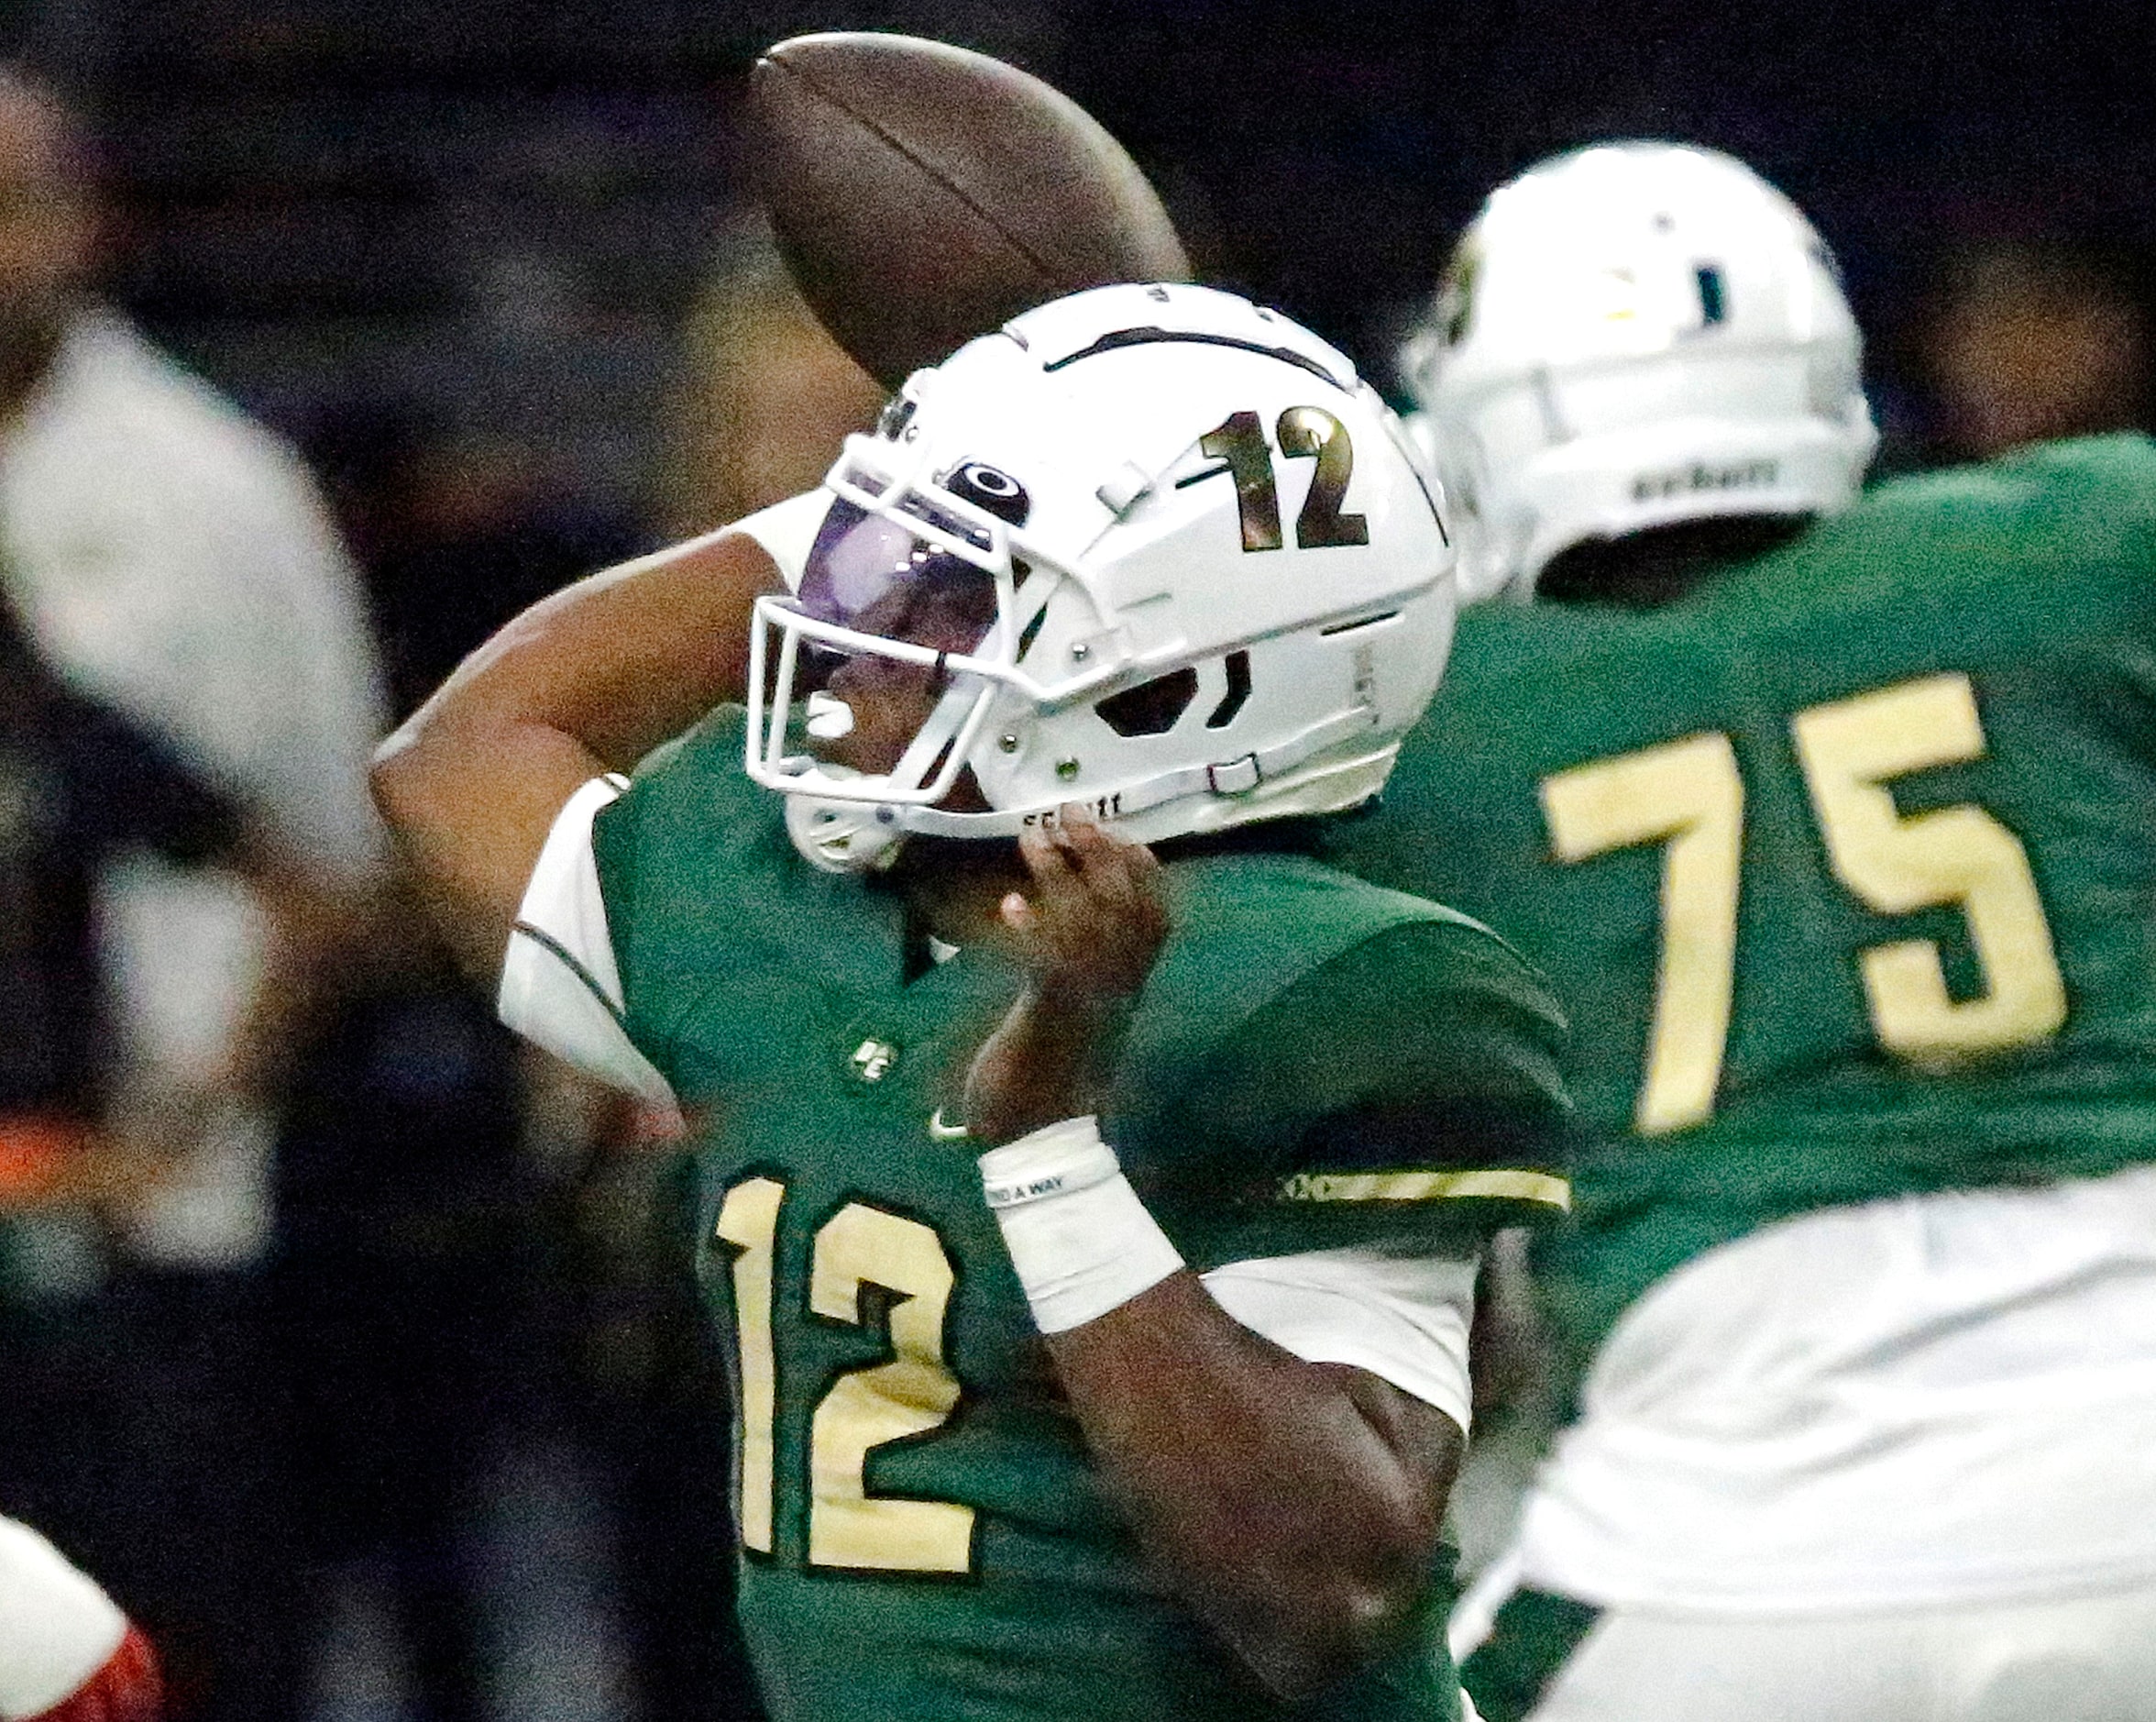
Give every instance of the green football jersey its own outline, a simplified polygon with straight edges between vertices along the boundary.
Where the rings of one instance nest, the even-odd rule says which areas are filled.
[[[1445,688],[1403,753],[1379,810],[1347,824],[1331,859],[1382,884],[1437,897],[1500,928],[1550,975],[1575,1028],[1571,1083],[1586,1134],[1574,1226],[1546,1253],[1558,1319],[1583,1352],[1652,1280],[1707,1248],[1796,1212],[1907,1192],[2100,1175],[2156,1154],[2156,447],[2124,436],[2057,445],[1971,469],[1893,482],[1774,555],[1721,574],[1686,601],[1650,613],[1590,606],[1483,607],[1463,615]]]
[[[662,754],[595,821],[591,842],[628,1037],[669,1081],[698,1136],[708,1302],[735,1367],[742,1621],[779,1722],[1089,1718],[1446,1717],[1456,1714],[1457,1686],[1436,1632],[1317,1705],[1286,1708],[1262,1696],[1140,1558],[1057,1389],[959,1123],[966,1067],[1017,995],[1017,972],[979,950],[909,968],[905,908],[887,886],[813,871],[788,846],[777,800],[742,774],[740,716],[728,711]],[[1102,1125],[1135,1187],[1194,1268],[1346,1245],[1459,1253],[1476,1233],[1562,1210],[1568,1117],[1557,1078],[1562,1021],[1541,982],[1508,945],[1466,917],[1288,855],[1243,853],[1173,861],[1164,870],[1173,930],[1128,1025]]]

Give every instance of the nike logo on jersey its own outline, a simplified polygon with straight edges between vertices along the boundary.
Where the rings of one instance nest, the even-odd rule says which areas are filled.
[[[932,1139],[940,1141],[954,1141],[969,1139],[971,1134],[969,1128],[962,1124],[946,1123],[940,1106],[931,1114],[928,1123],[929,1133]]]

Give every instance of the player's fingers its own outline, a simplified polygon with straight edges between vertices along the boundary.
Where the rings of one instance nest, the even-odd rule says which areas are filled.
[[[1120,901],[1132,901],[1147,888],[1144,881],[1158,870],[1158,862],[1147,847],[1126,839],[1089,818],[1073,838],[1072,848],[1089,879],[1097,881],[1102,889],[1111,890]]]
[[[1140,844],[1125,844],[1118,850],[1118,862],[1129,896],[1129,913],[1158,937],[1167,925],[1168,912],[1163,889],[1163,877],[1160,864],[1150,849]]]
[[[1088,808],[1072,802],[1059,810],[1058,819],[1065,835],[1065,849],[1088,858],[1112,856],[1131,874],[1157,871],[1160,864],[1149,846],[1126,837],[1097,819]]]
[[[1092,828],[1084,810],[1065,803],[1046,822],[1045,828],[1057,852],[1073,870],[1082,871],[1087,851],[1085,835]]]
[[[1117,839],[1088,817],[1066,828],[1065,850],[1080,871],[1088,892],[1106,908],[1119,914],[1128,914],[1137,906],[1138,893],[1127,858],[1132,846]]]
[[[1002,899],[999,905],[999,915],[1003,922],[1014,931],[1022,933],[1030,933],[1037,924],[1037,917],[1032,906],[1021,892],[1011,891]]]
[[[1088,894],[1073,861],[1048,826],[1028,827],[1020,835],[1021,855],[1033,878],[1030,904],[1035,916],[1034,930],[1038,936],[1061,943],[1088,920]]]
[[[1021,828],[1018,840],[1021,856],[1034,880],[1044,888],[1060,878],[1067,878],[1071,870],[1070,860],[1057,842],[1050,826],[1044,823]]]
[[[1066,851],[1085,861],[1122,855],[1135,846],[1098,822],[1088,810],[1075,804],[1069,804],[1059,811],[1059,822]]]

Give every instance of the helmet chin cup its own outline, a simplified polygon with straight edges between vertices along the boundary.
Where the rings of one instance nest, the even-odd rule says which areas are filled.
[[[820,871],[842,875],[878,872],[893,865],[907,833],[889,820],[889,810],[869,802],[822,800],[804,795],[786,797],[785,820],[787,835],[798,854]],[[852,778],[862,775],[841,766],[823,765],[820,772],[832,778]]]

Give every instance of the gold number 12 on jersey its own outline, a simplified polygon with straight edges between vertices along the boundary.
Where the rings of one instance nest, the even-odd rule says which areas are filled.
[[[1791,720],[1792,736],[1833,877],[1868,909],[1887,916],[1950,903],[1962,909],[1986,986],[1982,995],[1961,1001],[1950,996],[1938,944],[1916,938],[1867,946],[1858,959],[1871,1024],[1882,1047],[1911,1060],[1952,1060],[2044,1039],[2064,1022],[2066,997],[2040,899],[2020,840],[1985,810],[1965,804],[1904,817],[1884,783],[1904,773],[1981,758],[1986,746],[1968,678],[1950,673],[1804,710]],[[1697,1125],[1712,1115],[1728,1035],[1733,988],[1744,795],[1734,751],[1726,736],[1712,733],[1570,768],[1544,780],[1540,794],[1556,858],[1568,864],[1650,841],[1666,844],[1661,880],[1661,955],[1634,1129],[1654,1135]]]
[[[872,1285],[894,1295],[887,1317],[890,1358],[839,1374],[821,1394],[809,1420],[807,1555],[810,1566],[871,1571],[963,1573],[970,1569],[974,1510],[958,1503],[869,1496],[864,1480],[869,1453],[876,1447],[939,1429],[955,1409],[962,1390],[943,1358],[943,1324],[956,1275],[941,1240],[925,1223],[854,1201],[844,1206],[817,1231],[812,1244],[808,1305],[819,1318],[863,1326],[862,1292]],[[714,1236],[736,1249],[732,1273],[739,1353],[740,1447],[738,1523],[744,1546],[765,1555],[774,1551],[779,1385],[774,1321],[776,1243],[786,1187],[769,1176],[750,1176],[732,1186],[721,1204]]]

